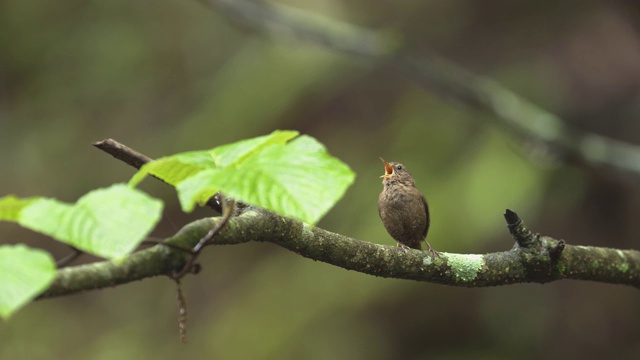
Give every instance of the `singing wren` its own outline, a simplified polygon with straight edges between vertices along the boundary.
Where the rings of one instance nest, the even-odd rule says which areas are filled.
[[[381,158],[385,168],[385,174],[381,176],[383,187],[378,200],[378,209],[380,217],[386,230],[402,249],[410,248],[422,250],[421,242],[425,242],[432,256],[439,256],[438,252],[434,250],[426,239],[430,224],[430,216],[427,202],[423,194],[417,188],[414,180],[403,164],[396,162],[389,163]]]

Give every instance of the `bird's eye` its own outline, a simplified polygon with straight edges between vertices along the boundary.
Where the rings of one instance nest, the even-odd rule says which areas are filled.
[[[397,165],[396,168],[396,169],[400,171],[400,169],[401,171],[403,167],[401,165]]]

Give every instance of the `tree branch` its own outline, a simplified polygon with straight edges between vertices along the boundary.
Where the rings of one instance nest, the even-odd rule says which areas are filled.
[[[271,242],[304,257],[350,270],[381,277],[413,280],[462,287],[483,287],[521,283],[545,283],[562,279],[588,280],[606,283],[623,284],[640,288],[640,252],[635,250],[620,250],[607,248],[565,245],[564,241],[532,233],[514,212],[507,210],[505,216],[510,231],[516,242],[511,251],[483,254],[464,254],[442,253],[440,258],[433,258],[426,253],[413,249],[406,253],[395,247],[376,244],[354,239],[259,209],[250,209],[241,215],[230,219],[227,225],[213,240],[214,245],[240,244],[252,241]],[[118,285],[158,275],[167,275],[181,270],[190,255],[174,247],[191,248],[222,219],[207,218],[190,223],[166,241],[174,246],[159,245],[133,254],[120,264],[107,261],[61,269],[52,286],[38,298],[47,298]]]
[[[564,241],[532,233],[514,211],[506,210],[504,217],[515,244],[510,251],[484,254],[464,254],[442,253],[440,258],[434,258],[418,250],[402,251],[397,248],[358,240],[334,233],[257,208],[245,207],[240,215],[229,219],[227,224],[213,240],[211,244],[220,245],[239,244],[251,241],[271,242],[307,258],[374,276],[421,281],[461,287],[482,287],[532,282],[545,283],[562,279],[587,280],[640,287],[640,251],[566,245]],[[52,285],[39,299],[72,294],[83,291],[114,286],[159,275],[171,275],[183,269],[191,254],[179,249],[191,249],[208,233],[219,225],[223,218],[203,218],[185,226],[175,235],[151,248],[134,253],[119,264],[107,261],[61,269]],[[108,143],[109,153],[131,165],[138,164],[134,157],[150,159],[113,140],[105,140],[97,143]]]

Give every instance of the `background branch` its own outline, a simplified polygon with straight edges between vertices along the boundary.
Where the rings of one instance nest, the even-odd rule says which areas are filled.
[[[406,75],[408,79],[427,89],[477,110],[489,113],[491,119],[515,136],[517,144],[532,144],[562,161],[583,165],[608,168],[624,175],[633,175],[636,181],[640,176],[640,146],[584,131],[569,125],[558,116],[539,107],[490,79],[475,74],[433,53],[416,56],[400,40],[400,35],[389,31],[374,31],[283,5],[268,2],[240,0],[211,0],[207,3],[242,25],[269,35],[294,39],[375,61],[389,64]]]

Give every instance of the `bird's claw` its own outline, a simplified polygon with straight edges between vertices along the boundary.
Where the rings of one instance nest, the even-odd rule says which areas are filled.
[[[440,257],[440,253],[434,250],[434,249],[429,246],[428,250],[431,255],[432,258],[436,257]]]
[[[403,244],[399,243],[398,242],[397,247],[398,247],[405,253],[403,254],[407,254],[407,250],[411,248]]]

